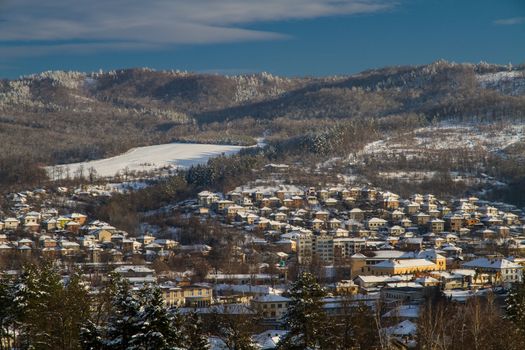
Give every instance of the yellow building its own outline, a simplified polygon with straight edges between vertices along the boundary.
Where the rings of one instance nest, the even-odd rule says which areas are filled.
[[[209,285],[203,284],[194,284],[186,286],[162,285],[160,286],[162,290],[165,302],[168,307],[178,306],[193,307],[205,307],[210,305],[212,301],[212,289]]]
[[[57,218],[57,228],[62,229],[64,229],[67,223],[71,221],[71,219],[70,218],[61,216],[62,217]]]
[[[384,261],[370,267],[372,275],[389,275],[408,274],[412,274],[420,272],[424,272],[440,270],[445,270],[445,263],[441,260],[439,265],[429,260],[425,259],[391,259],[393,260]]]
[[[112,234],[112,233],[108,231],[103,229],[100,229],[96,231],[96,233],[97,237],[100,242],[111,242]]]

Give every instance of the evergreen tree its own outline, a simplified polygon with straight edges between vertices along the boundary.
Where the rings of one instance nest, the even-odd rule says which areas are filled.
[[[99,326],[97,326],[93,321],[89,320],[81,326],[80,335],[80,343],[81,349],[86,350],[98,350],[103,349],[104,342],[102,336],[102,332]]]
[[[89,302],[87,296],[87,292],[82,283],[79,275],[74,274],[67,280],[63,280],[55,266],[50,262],[44,262],[41,266],[34,265],[26,266],[23,273],[15,284],[14,301],[16,310],[15,314],[19,314],[20,330],[20,336],[19,343],[21,347],[29,347],[35,349],[79,349],[80,326],[87,319],[89,311]]]
[[[141,332],[140,313],[140,305],[139,300],[133,296],[128,282],[118,278],[115,282],[116,292],[112,302],[111,313],[108,322],[106,335],[103,341],[104,348],[115,350],[123,350],[127,349],[132,345],[132,341],[135,335]]]
[[[18,332],[18,327],[20,323],[20,315],[15,298],[15,289],[13,283],[10,281],[5,280],[0,283],[0,336],[4,341],[0,342],[0,349],[2,350],[14,347],[16,340],[16,335]]]
[[[289,304],[285,319],[289,332],[283,341],[280,349],[286,350],[293,349],[320,348],[328,348],[331,337],[328,337],[325,331],[326,323],[326,315],[323,309],[322,298],[326,296],[326,292],[318,283],[313,275],[309,273],[302,273],[290,289],[289,296],[291,300]]]
[[[515,284],[510,291],[506,300],[506,318],[510,320],[520,329],[525,333],[525,281]]]
[[[207,338],[204,334],[202,322],[196,313],[193,312],[185,316],[184,321],[183,335],[184,337],[184,347],[188,349],[197,350],[205,350],[209,349],[209,346]]]
[[[80,274],[75,273],[70,276],[69,280],[62,289],[62,293],[58,296],[61,302],[61,306],[58,311],[61,325],[58,329],[61,335],[61,343],[63,349],[78,349],[80,342],[80,333],[81,325],[85,323],[90,318],[90,299],[86,288],[82,280]]]
[[[177,317],[168,311],[165,305],[161,290],[158,286],[149,286],[142,289],[139,294],[139,298],[141,306],[141,311],[139,315],[139,322],[140,328],[138,333],[134,335],[131,341],[131,348],[150,350],[163,350],[181,346],[182,340],[181,328]]]

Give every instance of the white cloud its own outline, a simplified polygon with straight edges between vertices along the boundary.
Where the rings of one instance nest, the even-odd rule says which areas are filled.
[[[249,24],[260,22],[307,19],[329,16],[369,13],[388,10],[396,5],[398,1],[388,0],[45,0],[0,0],[0,53],[28,55],[31,51],[27,45],[35,49],[35,53],[66,49],[79,49],[83,47],[91,49],[128,49],[148,47],[159,48],[182,44],[197,44],[286,39],[286,34],[249,29]]]
[[[514,18],[499,19],[494,21],[494,24],[501,25],[515,25],[525,23],[525,17],[512,17]]]

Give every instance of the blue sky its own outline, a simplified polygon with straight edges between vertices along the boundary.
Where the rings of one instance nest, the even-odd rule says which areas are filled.
[[[525,63],[525,0],[185,0],[0,0],[0,77],[11,78],[47,70],[72,70],[89,71],[133,67],[145,67],[231,74],[266,71],[287,76],[349,74],[380,66],[429,63],[441,58],[458,62]]]

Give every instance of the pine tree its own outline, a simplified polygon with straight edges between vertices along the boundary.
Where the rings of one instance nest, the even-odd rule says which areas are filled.
[[[58,297],[60,298],[61,307],[58,308],[59,318],[61,321],[61,327],[56,327],[60,335],[60,342],[63,348],[72,349],[78,348],[80,340],[80,333],[81,325],[85,323],[90,317],[90,302],[88,293],[80,274],[74,273],[63,287],[61,293]]]
[[[131,341],[135,335],[141,332],[140,315],[140,303],[133,295],[128,282],[118,278],[115,282],[116,286],[116,293],[113,299],[112,304],[111,314],[108,321],[106,335],[103,342],[105,348],[113,350],[123,350],[127,349],[132,345]]]
[[[205,350],[209,349],[207,338],[204,334],[202,322],[196,313],[193,312],[185,316],[184,321],[183,335],[184,337],[184,347],[188,349],[197,350]]]
[[[139,320],[140,328],[138,333],[133,336],[131,348],[150,350],[160,350],[171,349],[182,345],[182,337],[180,324],[175,316],[166,309],[161,290],[158,286],[149,286],[142,289],[139,294],[139,299],[142,307],[139,316]]]
[[[16,341],[17,328],[20,322],[20,314],[16,303],[15,302],[15,289],[12,281],[7,281],[5,280],[0,283],[0,336],[3,342],[0,342],[0,349],[10,348],[9,344],[14,345]]]
[[[285,319],[289,332],[285,338],[280,348],[284,350],[295,349],[318,348],[324,345],[322,343],[329,342],[330,337],[326,337],[325,326],[326,315],[323,309],[322,299],[327,294],[324,290],[317,282],[314,276],[309,273],[302,273],[290,289],[289,296],[291,300],[289,304]]]
[[[508,296],[506,299],[506,318],[510,320],[520,329],[525,333],[525,281],[523,281],[514,285],[510,291]]]
[[[102,332],[99,326],[97,326],[93,321],[89,320],[82,325],[80,332],[80,345],[83,350],[98,350],[103,349],[104,342],[102,336]]]
[[[64,347],[65,337],[62,326],[69,321],[64,318],[65,314],[63,307],[64,288],[61,277],[56,269],[49,261],[39,266],[27,266],[18,283],[16,300],[20,308],[23,331],[23,345],[38,349],[52,349]]]

